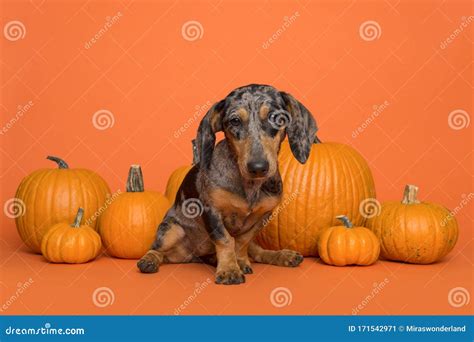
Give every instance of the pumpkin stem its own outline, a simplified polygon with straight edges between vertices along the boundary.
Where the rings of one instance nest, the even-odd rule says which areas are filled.
[[[315,134],[314,142],[313,143],[315,144],[322,143],[322,142]]]
[[[58,157],[52,156],[47,156],[46,160],[47,159],[53,161],[57,163],[59,169],[68,169],[69,167],[67,163],[63,160]]]
[[[130,168],[127,181],[126,187],[126,191],[129,192],[144,192],[144,187],[143,176],[142,171],[140,165],[132,165]]]
[[[416,198],[419,188],[415,185],[410,185],[410,184],[405,186],[404,194],[402,202],[404,204],[417,204],[421,202]]]
[[[75,228],[81,227],[80,226],[83,216],[84,212],[84,209],[80,207],[76,215],[74,222],[71,226]]]
[[[344,226],[347,228],[352,228],[353,226],[352,222],[349,220],[347,216],[343,215],[338,215],[340,216],[336,216],[336,218],[343,222]]]

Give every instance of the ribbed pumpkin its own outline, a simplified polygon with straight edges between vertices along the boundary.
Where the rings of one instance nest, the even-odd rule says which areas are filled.
[[[37,253],[41,252],[41,241],[47,230],[56,223],[73,221],[78,207],[84,208],[84,216],[93,229],[97,229],[97,221],[94,216],[104,204],[110,193],[110,189],[104,180],[95,172],[85,169],[70,169],[67,163],[60,158],[49,156],[46,158],[57,163],[58,169],[40,169],[25,177],[20,184],[15,196],[19,203],[24,204],[24,212],[16,218],[16,226],[19,234],[24,243],[33,251]]]
[[[449,210],[437,204],[426,202],[420,202],[417,198],[418,187],[414,185],[406,185],[403,200],[382,203],[379,215],[369,219],[367,225],[379,238],[381,242],[381,256],[389,260],[420,264],[428,264],[438,261],[448,254],[454,247],[458,238],[458,225],[456,219],[451,215]]]
[[[380,253],[380,243],[376,235],[371,231],[364,227],[355,227],[345,215],[335,217],[343,222],[344,226],[336,226],[325,229],[320,235],[318,242],[318,250],[320,258],[327,264],[338,266],[355,265],[370,265],[377,261]]]
[[[192,165],[188,165],[190,166],[182,166],[177,169],[173,172],[168,180],[166,187],[165,195],[168,199],[170,203],[174,203],[177,192],[186,175],[192,167]]]
[[[274,249],[290,249],[298,251],[305,256],[317,256],[317,240],[322,229],[334,226],[338,223],[334,216],[344,213],[353,219],[354,226],[364,226],[366,220],[359,210],[359,205],[363,200],[376,197],[372,174],[366,162],[360,154],[352,148],[343,144],[330,142],[313,144],[309,158],[305,165],[301,164],[293,157],[287,139],[282,143],[279,158],[279,166],[283,182],[283,198],[281,204],[275,209],[269,221],[257,237],[257,241],[265,248]]]
[[[139,165],[132,165],[130,169],[126,186],[126,192],[119,194],[101,216],[99,231],[107,253],[115,257],[135,259],[142,257],[150,247],[156,236],[157,228],[170,206],[169,202],[165,196],[157,192],[151,191],[145,191],[144,187],[142,171]]]
[[[89,226],[81,224],[84,212],[83,208],[79,208],[73,224],[71,225],[65,222],[56,224],[51,227],[42,239],[41,250],[44,257],[49,261],[55,263],[85,263],[97,257],[100,252],[101,246],[101,240],[99,235],[94,229]]]

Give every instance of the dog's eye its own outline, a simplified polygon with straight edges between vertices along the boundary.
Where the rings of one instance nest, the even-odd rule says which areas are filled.
[[[241,122],[242,121],[238,118],[233,118],[229,121],[232,126],[240,126]]]

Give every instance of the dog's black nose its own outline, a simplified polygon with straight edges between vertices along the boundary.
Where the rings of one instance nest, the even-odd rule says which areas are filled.
[[[247,167],[248,171],[252,176],[257,177],[261,177],[266,175],[269,169],[269,164],[267,160],[257,160],[255,161],[251,161],[247,163]]]

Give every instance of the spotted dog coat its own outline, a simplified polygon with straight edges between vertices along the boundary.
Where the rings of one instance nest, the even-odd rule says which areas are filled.
[[[318,141],[316,137],[317,126],[310,112],[295,98],[270,86],[253,84],[233,90],[227,97],[213,105],[199,124],[196,142],[197,163],[188,173],[178,191],[175,202],[159,226],[156,238],[150,249],[138,262],[138,267],[142,273],[157,273],[160,264],[169,263],[204,262],[216,265],[216,284],[239,284],[245,281],[245,274],[252,273],[251,262],[293,267],[299,265],[304,259],[299,253],[289,250],[272,251],[263,249],[252,240],[281,199],[282,183],[278,167],[278,154],[281,143],[287,134],[293,155],[300,163],[305,163],[309,155],[312,143]],[[222,130],[226,138],[215,144],[215,133]]]

